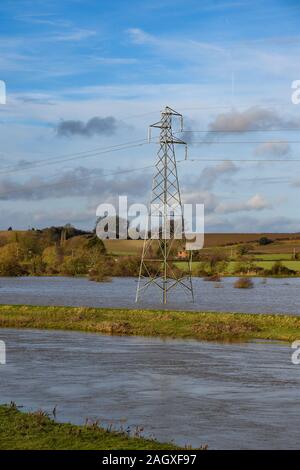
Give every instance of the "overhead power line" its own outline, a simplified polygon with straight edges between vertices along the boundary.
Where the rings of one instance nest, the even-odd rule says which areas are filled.
[[[141,146],[148,144],[147,138],[142,140],[130,142],[113,146],[95,149],[90,151],[81,152],[70,154],[62,158],[57,157],[44,159],[36,162],[32,162],[19,167],[17,166],[10,166],[0,169],[0,174],[14,173],[15,172],[24,171],[28,169],[32,169],[43,166],[52,165],[59,163],[81,159],[89,158],[100,155],[129,149]]]
[[[265,162],[280,162],[285,163],[296,162],[300,162],[300,159],[235,159],[231,159],[224,157],[226,158],[193,158],[186,160],[181,160],[177,162],[182,162],[186,161],[193,162],[197,161],[202,162],[254,162],[258,162],[256,163]]]
[[[213,130],[208,129],[204,130],[205,129],[197,130],[192,130],[188,129],[188,130],[179,131],[177,132],[190,133],[208,133],[206,134],[215,133],[238,133],[259,132],[271,132],[292,131],[296,131],[300,132],[300,128],[280,128],[276,129],[245,129],[247,130],[241,129],[227,129],[217,130],[213,129]]]
[[[154,168],[155,165],[146,165],[148,166],[137,167],[129,169],[124,170],[120,170],[108,172],[103,174],[89,175],[83,177],[75,178],[71,178],[63,181],[59,181],[52,183],[48,183],[30,187],[0,192],[0,197],[6,195],[12,195],[18,193],[26,193],[31,191],[33,192],[38,189],[55,187],[66,186],[75,183],[96,178],[103,177],[113,176],[135,172],[149,169]],[[258,163],[263,162],[280,162],[284,163],[291,162],[300,162],[300,159],[239,159],[217,158],[210,159],[206,158],[194,158],[192,159],[188,159],[178,160],[177,163],[198,162],[236,162],[245,163],[249,162],[253,163],[254,162]]]
[[[106,173],[102,174],[88,175],[82,177],[76,178],[72,178],[62,181],[58,181],[53,183],[43,184],[38,185],[26,188],[21,188],[19,189],[0,192],[0,198],[5,195],[9,195],[17,193],[22,193],[33,192],[38,189],[55,187],[66,186],[75,183],[96,178],[103,177],[114,176],[133,172],[138,171],[146,170],[154,167],[154,165],[148,165],[146,166],[140,167],[123,170],[119,170]]]
[[[274,141],[193,141],[190,143],[195,144],[211,145],[218,144],[285,144],[287,143],[292,144],[296,144],[300,143],[300,140],[294,141],[284,140],[280,140],[276,141],[272,140]]]

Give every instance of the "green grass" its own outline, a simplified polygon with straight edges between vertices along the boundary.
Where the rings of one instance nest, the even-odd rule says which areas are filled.
[[[300,271],[300,261],[294,261],[282,261],[282,265],[286,267],[295,271]],[[265,269],[271,269],[274,264],[274,262],[272,261],[259,261],[255,263],[257,266],[262,267]]]
[[[300,337],[300,316],[259,314],[227,313],[187,312],[155,310],[138,310],[103,308],[69,307],[10,305],[0,305],[0,328],[30,328],[68,330],[73,330],[114,335],[134,335],[179,338],[183,339],[192,338],[200,340],[219,340],[224,341],[262,339],[292,341]]]
[[[292,253],[263,253],[255,255],[255,258],[264,261],[283,261],[292,260]]]
[[[176,261],[174,262],[175,266],[176,266],[184,271],[188,271],[189,265],[190,264],[186,261]],[[196,274],[200,264],[202,264],[198,261],[193,261],[192,264],[192,272],[194,275]]]
[[[262,261],[256,261],[255,259],[254,265],[261,267],[265,269],[271,269],[274,264],[276,260],[281,260],[282,265],[297,272],[300,272],[300,261],[296,260],[291,260],[291,255],[286,256],[282,255],[266,255],[260,255],[262,256],[257,255],[257,258],[262,259]],[[237,264],[243,261],[243,260],[239,261],[229,261],[227,268],[227,270],[230,275],[234,274],[235,268]],[[177,267],[183,270],[188,270],[188,263],[185,261],[176,261],[175,264]],[[192,264],[192,271],[195,276],[199,268],[200,262],[194,261]]]
[[[290,261],[282,260],[282,265],[297,272],[300,272],[300,261]],[[275,262],[275,260],[265,260],[263,261],[256,261],[255,260],[254,265],[260,267],[264,269],[268,269],[268,270],[272,268]],[[230,274],[234,274],[236,266],[238,262],[239,261],[230,261],[228,264],[228,271]],[[255,274],[251,276],[255,277]]]
[[[21,412],[14,406],[10,406],[0,405],[0,450],[111,450],[140,450],[179,449],[173,443],[160,443],[155,440],[131,436],[121,430],[117,431],[109,430],[97,425],[97,423],[89,423],[83,426],[78,426],[67,423],[58,423],[48,417],[44,412],[40,411],[33,413],[25,413]]]

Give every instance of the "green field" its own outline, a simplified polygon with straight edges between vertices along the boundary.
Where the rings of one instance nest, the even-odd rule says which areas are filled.
[[[267,261],[282,261],[293,260],[293,254],[287,253],[264,253],[260,254],[254,255],[255,259]]]
[[[281,261],[282,265],[297,272],[300,272],[300,261]],[[276,261],[265,260],[267,261],[256,261],[255,260],[254,265],[268,270],[272,268],[275,262]],[[237,263],[236,261],[231,261],[229,264],[228,269],[229,273],[234,273],[234,270]]]
[[[297,272],[300,272],[300,261],[282,261],[282,265]],[[274,262],[272,261],[257,261],[255,264],[260,267],[261,267],[265,269],[271,269],[274,264]]]
[[[296,260],[285,260],[281,257],[280,258],[276,258],[265,260],[265,256],[259,258],[264,258],[264,260],[260,261],[254,260],[254,265],[266,269],[271,269],[275,262],[276,261],[281,260],[282,265],[297,272],[300,272],[300,261]],[[228,275],[233,275],[238,261],[229,261],[227,268]],[[185,271],[188,269],[188,263],[184,261],[175,261],[175,265]],[[200,261],[194,261],[192,264],[192,271],[193,275],[196,275],[200,265]]]
[[[34,413],[21,413],[14,405],[8,406],[2,405],[0,408],[0,449],[3,450],[132,450],[152,450],[169,449],[167,450],[179,449],[173,443],[160,443],[155,440],[139,437],[139,430],[133,430],[131,435],[122,430],[115,431],[103,428],[96,423],[89,422],[85,425],[81,426],[65,423],[58,423],[51,419],[44,413],[41,410]]]
[[[189,312],[154,310],[138,310],[103,308],[38,306],[13,305],[0,305],[0,328],[35,328],[42,329],[75,330],[86,332],[93,332],[112,335],[134,335],[179,338],[183,339],[192,338],[199,340],[219,340],[224,341],[262,339],[292,341],[300,337],[300,316],[284,315],[225,313]]]

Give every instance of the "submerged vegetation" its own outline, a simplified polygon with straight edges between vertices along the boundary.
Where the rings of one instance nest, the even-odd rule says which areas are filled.
[[[156,310],[139,310],[108,308],[69,307],[10,305],[0,305],[0,328],[37,328],[41,329],[74,330],[114,335],[132,335],[166,337],[183,339],[192,338],[199,340],[219,340],[224,341],[262,339],[292,341],[300,337],[300,316],[284,315],[224,313],[189,312]]]
[[[153,439],[147,439],[142,437],[142,429],[137,427],[131,430],[127,428],[113,429],[111,426],[107,427],[102,427],[101,423],[89,420],[86,421],[85,425],[80,426],[67,423],[59,423],[50,418],[44,411],[40,410],[26,413],[20,412],[15,404],[12,402],[10,406],[0,405],[0,450],[7,450],[109,450],[152,449],[154,450],[165,449],[171,450],[180,448],[171,443],[161,443]]]
[[[251,278],[244,277],[240,277],[234,284],[234,287],[237,288],[246,289],[253,288],[254,286],[253,282]]]

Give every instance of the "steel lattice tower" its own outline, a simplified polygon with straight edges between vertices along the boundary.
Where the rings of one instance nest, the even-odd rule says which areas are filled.
[[[172,122],[175,117],[180,120],[181,131],[183,127],[183,116],[167,106],[161,113],[161,120],[149,127],[149,141],[151,137],[151,128],[160,128],[159,149],[155,166],[156,170],[153,178],[151,202],[150,201],[151,237],[145,236],[140,267],[136,298],[136,302],[149,285],[155,285],[162,290],[163,304],[167,303],[168,292],[174,287],[179,285],[188,291],[194,301],[191,269],[192,259],[191,250],[188,254],[188,273],[183,273],[173,265],[172,247],[174,250],[174,240],[179,239],[184,240],[184,220],[179,185],[174,144],[184,144],[187,149],[187,144],[173,135],[172,130]],[[156,230],[153,231],[153,223],[157,221]]]

